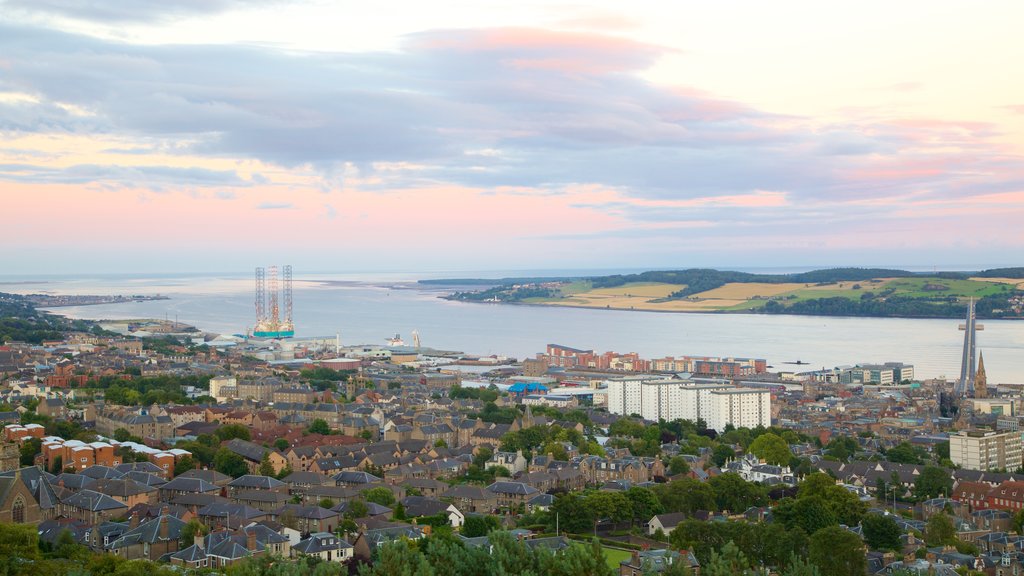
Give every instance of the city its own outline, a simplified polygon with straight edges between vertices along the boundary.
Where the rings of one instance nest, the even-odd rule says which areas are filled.
[[[274,557],[386,571],[396,543],[447,539],[473,550],[523,546],[533,554],[600,552],[600,573],[714,573],[725,562],[750,562],[777,573],[798,573],[805,561],[820,567],[837,558],[858,573],[1016,566],[1003,550],[1015,546],[1024,516],[1024,471],[1019,423],[1022,385],[988,384],[971,301],[967,307],[960,379],[916,379],[913,364],[896,361],[809,370],[795,363],[776,370],[763,358],[679,356],[649,359],[637,353],[598,352],[553,343],[524,360],[435,350],[394,337],[384,345],[341,345],[339,338],[298,338],[280,333],[283,325],[293,332],[290,266],[283,282],[276,282],[276,268],[257,270],[255,336],[218,335],[176,322],[126,322],[121,335],[87,322],[66,323],[56,340],[49,329],[31,331],[0,346],[2,444],[0,520],[37,526],[40,547],[73,549],[195,570],[232,568]],[[9,307],[61,328],[61,319],[37,312],[26,297],[5,296]],[[752,547],[735,534],[768,530],[778,550]],[[700,534],[722,528],[735,545],[723,548]]]
[[[712,2],[507,0],[362,3],[322,0],[0,0],[0,576],[1024,576],[1024,77],[1011,67],[1024,59],[1021,1]]]

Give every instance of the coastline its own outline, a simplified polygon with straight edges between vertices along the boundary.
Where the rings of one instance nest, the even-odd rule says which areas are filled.
[[[471,304],[482,304],[506,306],[518,306],[544,308],[599,310],[664,314],[730,315],[743,315],[768,317],[781,316],[833,318],[862,318],[887,319],[940,320],[962,320],[962,316],[929,316],[895,315],[882,316],[874,315],[831,315],[788,313],[767,313],[743,310],[663,310],[581,305],[568,305],[553,303],[507,302],[479,301],[454,299],[447,296],[438,296],[447,301]],[[1024,321],[1024,315],[1014,317],[988,318],[977,318],[986,322],[1001,321]]]

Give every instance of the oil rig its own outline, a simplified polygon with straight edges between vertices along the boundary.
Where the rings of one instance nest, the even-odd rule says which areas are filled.
[[[294,337],[292,285],[292,265],[284,265],[281,270],[281,276],[279,281],[277,265],[267,268],[259,267],[255,268],[255,293],[256,323],[253,333],[253,337],[274,339],[283,338]]]

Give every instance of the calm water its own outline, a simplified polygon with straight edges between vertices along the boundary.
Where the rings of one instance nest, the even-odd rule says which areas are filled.
[[[779,369],[787,368],[782,362],[800,360],[810,363],[808,368],[869,362],[902,361],[915,364],[918,377],[958,377],[962,335],[955,320],[889,319],[743,315],[677,314],[460,303],[438,299],[442,291],[390,287],[386,284],[411,280],[408,275],[376,276],[377,285],[366,283],[369,278],[317,275],[315,279],[349,280],[351,284],[323,284],[295,281],[295,316],[297,336],[331,336],[340,332],[343,344],[383,344],[385,338],[399,332],[411,343],[410,331],[418,329],[424,346],[483,354],[504,354],[522,358],[542,351],[548,342],[601,351],[637,352],[648,358],[682,354],[763,357]],[[249,277],[226,278],[194,277],[135,278],[128,277],[82,280],[54,280],[44,283],[0,284],[0,291],[93,294],[166,294],[172,300],[110,305],[59,308],[55,311],[74,317],[95,319],[174,318],[212,332],[242,333],[253,324],[254,306]],[[1024,382],[1024,321],[985,321],[986,330],[978,335],[979,347],[983,350],[990,382]]]

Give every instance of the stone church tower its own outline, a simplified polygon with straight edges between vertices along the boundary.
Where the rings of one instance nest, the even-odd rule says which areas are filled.
[[[984,365],[983,353],[979,353],[979,360],[975,378],[975,398],[987,398],[987,378]]]

